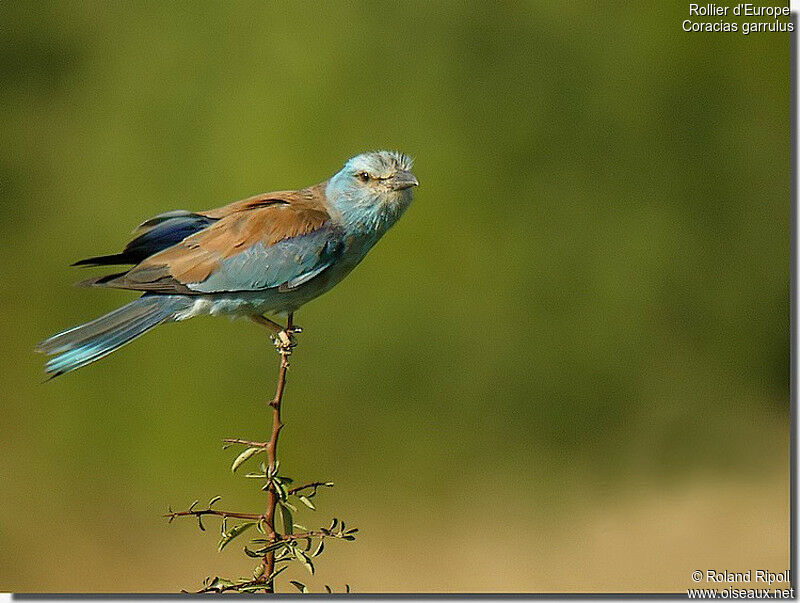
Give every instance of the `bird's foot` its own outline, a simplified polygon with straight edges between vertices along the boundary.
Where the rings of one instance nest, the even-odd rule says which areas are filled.
[[[249,318],[254,322],[267,328],[271,331],[270,337],[274,344],[279,354],[287,356],[291,354],[292,350],[297,344],[294,335],[301,333],[302,329],[300,326],[292,324],[291,318],[289,322],[291,326],[284,327],[277,323],[262,315],[254,315]]]
[[[287,356],[291,354],[293,349],[297,346],[295,335],[302,332],[302,328],[298,326],[293,326],[290,328],[286,328],[276,333],[272,339],[278,353],[283,356]]]

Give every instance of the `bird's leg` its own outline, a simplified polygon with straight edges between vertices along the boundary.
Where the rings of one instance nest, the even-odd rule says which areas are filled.
[[[289,355],[296,344],[294,335],[302,332],[302,328],[292,323],[293,313],[289,313],[287,327],[282,326],[278,323],[262,315],[253,315],[249,318],[254,322],[267,328],[273,332],[273,341],[279,353]]]
[[[276,334],[282,331],[284,331],[284,327],[268,318],[262,315],[251,315],[250,319],[254,322],[271,330]]]

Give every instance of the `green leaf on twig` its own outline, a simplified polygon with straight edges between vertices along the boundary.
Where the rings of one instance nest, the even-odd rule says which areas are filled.
[[[236,458],[233,462],[231,468],[232,472],[236,472],[239,466],[240,466],[246,461],[250,458],[259,453],[263,452],[266,449],[258,447],[251,447],[246,449],[240,454]]]
[[[316,509],[314,505],[309,499],[309,498],[303,495],[299,495],[298,497],[301,502],[306,505],[309,509],[313,510],[317,510]]]
[[[222,550],[234,539],[250,528],[256,525],[257,522],[245,522],[235,526],[229,531],[227,533],[223,533],[218,545],[218,551]]]
[[[265,590],[266,586],[261,582],[253,584],[245,584],[237,588],[237,591],[241,593],[254,593]]]
[[[286,565],[282,567],[277,569],[267,578],[266,582],[270,582],[274,580],[279,574],[288,568],[288,565]]]
[[[253,551],[245,547],[245,552],[248,556],[255,557],[263,557],[266,553],[280,549],[288,546],[287,542],[283,541],[278,542],[269,544],[266,546]],[[257,543],[256,538],[251,542]]]
[[[298,550],[296,551],[297,557],[309,572],[312,575],[314,575],[315,569],[313,564],[308,556],[303,552]]]
[[[289,535],[293,534],[293,520],[292,513],[289,507],[284,504],[285,503],[280,502],[279,504],[281,513],[281,517],[283,522],[284,532]]]
[[[207,584],[206,588],[212,590],[216,590],[219,592],[221,592],[223,588],[233,586],[233,582],[232,581],[217,577],[216,577]]]
[[[307,593],[309,592],[307,586],[302,583],[298,581],[293,580],[289,582],[296,587],[301,593]]]

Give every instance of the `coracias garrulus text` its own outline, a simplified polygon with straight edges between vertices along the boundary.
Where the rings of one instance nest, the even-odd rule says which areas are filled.
[[[46,372],[53,377],[80,368],[109,354],[158,325],[202,315],[245,316],[274,330],[281,337],[275,342],[285,353],[292,344],[291,334],[264,314],[291,314],[341,281],[409,207],[417,180],[411,172],[411,160],[401,153],[381,151],[354,156],[331,179],[304,189],[262,194],[208,211],[169,211],[140,224],[136,236],[121,253],[90,258],[76,263],[84,266],[133,265],[130,269],[85,281],[87,285],[143,291],[142,297],[95,320],[59,333],[39,344],[37,350],[55,356],[46,363]]]

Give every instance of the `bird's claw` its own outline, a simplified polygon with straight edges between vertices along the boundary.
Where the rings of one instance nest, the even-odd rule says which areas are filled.
[[[296,347],[297,343],[294,335],[302,332],[302,329],[298,327],[293,327],[279,331],[273,338],[273,342],[279,354],[287,356],[291,354],[294,347]]]

